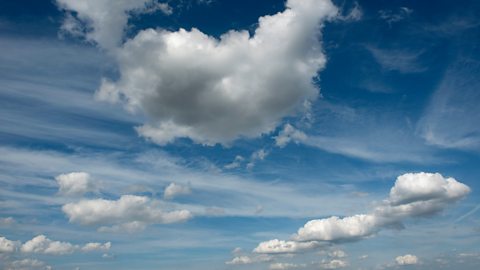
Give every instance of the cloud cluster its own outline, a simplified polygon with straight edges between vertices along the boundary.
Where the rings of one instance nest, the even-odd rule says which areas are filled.
[[[108,251],[111,247],[111,242],[101,243],[93,242],[85,244],[84,246],[75,245],[71,243],[67,242],[55,241],[48,238],[44,235],[39,235],[22,244],[20,241],[13,241],[9,240],[4,237],[0,237],[0,253],[12,253],[17,251],[17,250],[23,253],[29,253],[51,255],[64,255],[71,254],[77,251],[87,252],[100,251]]]
[[[398,266],[399,265],[413,265],[418,263],[419,261],[417,256],[409,254],[406,255],[402,256],[400,256],[396,257],[395,260]]]
[[[63,212],[68,216],[70,222],[85,225],[113,225],[113,229],[119,229],[123,226],[128,228],[132,226],[142,229],[149,224],[166,224],[186,221],[193,216],[188,210],[181,210],[166,212],[159,206],[159,202],[144,196],[124,195],[117,200],[108,200],[102,199],[84,200],[74,203],[68,203],[62,207]]]
[[[33,253],[53,255],[61,255],[70,254],[74,252],[76,248],[72,244],[67,242],[53,241],[49,239],[44,235],[39,235],[28,241],[21,246],[20,251],[24,253]]]
[[[55,179],[59,187],[59,193],[63,195],[74,196],[81,196],[88,192],[95,192],[99,190],[92,180],[91,176],[87,173],[83,172],[73,172],[71,173],[58,175]]]
[[[63,10],[75,12],[80,20],[87,23],[87,39],[94,40],[102,47],[111,49],[116,58],[121,77],[116,81],[104,79],[97,93],[98,99],[116,102],[122,101],[129,110],[140,110],[149,117],[150,123],[137,128],[139,134],[159,144],[171,143],[178,138],[189,138],[195,142],[210,145],[218,143],[226,144],[240,137],[255,137],[272,131],[283,117],[295,114],[305,101],[316,99],[319,91],[312,81],[324,66],[326,61],[320,42],[321,27],[323,22],[336,16],[337,9],[330,0],[287,0],[285,11],[273,15],[260,17],[258,21],[258,27],[252,36],[248,31],[231,30],[217,39],[196,29],[172,31],[160,29],[145,29],[119,47],[118,45],[128,18],[128,10],[140,9],[152,1],[87,1],[57,0]]]
[[[259,253],[294,253],[319,247],[319,243],[326,242],[333,243],[358,240],[372,235],[386,227],[399,224],[407,218],[423,216],[429,216],[443,210],[450,205],[465,197],[470,191],[469,187],[453,178],[446,178],[438,173],[425,173],[409,173],[399,176],[390,191],[389,197],[378,206],[373,209],[372,213],[355,215],[341,218],[336,216],[309,221],[293,235],[291,241],[285,241],[276,239],[260,243],[253,251]]]

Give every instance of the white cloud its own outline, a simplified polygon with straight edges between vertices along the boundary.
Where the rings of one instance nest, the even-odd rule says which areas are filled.
[[[408,173],[398,177],[390,192],[389,198],[385,200],[382,204],[374,208],[371,214],[360,214],[341,218],[336,216],[309,221],[292,236],[292,241],[283,241],[276,239],[260,243],[260,244],[254,251],[260,251],[265,250],[281,252],[287,250],[294,250],[302,244],[316,243],[306,241],[320,241],[331,242],[354,241],[370,236],[387,226],[400,223],[404,220],[408,218],[423,216],[429,216],[445,209],[450,205],[467,196],[470,191],[469,187],[459,182],[453,178],[445,178],[441,174],[423,173]]]
[[[462,197],[470,191],[469,187],[459,182],[453,178],[444,178],[440,173],[426,173],[422,172],[420,173],[409,173],[399,176],[396,181],[394,187],[391,188],[389,196],[389,200],[392,205],[406,204],[417,201],[440,200],[456,200]]]
[[[10,253],[15,252],[15,251],[17,247],[17,243],[6,238],[2,236],[0,236],[0,253]]]
[[[21,246],[20,250],[25,253],[35,253],[53,255],[61,255],[70,254],[75,251],[76,247],[70,243],[67,242],[53,241],[49,239],[43,235],[39,235],[28,241]]]
[[[330,241],[355,240],[372,234],[378,230],[378,226],[376,217],[372,215],[356,215],[348,217],[340,218],[335,216],[323,219],[313,220],[306,223],[303,227],[299,229],[297,233],[293,238],[297,241]]]
[[[345,251],[341,250],[334,250],[328,253],[328,255],[329,257],[334,258],[343,258],[347,257],[347,253]]]
[[[264,242],[262,242],[252,251],[256,253],[271,254],[294,253],[310,250],[318,247],[321,245],[317,242],[305,242],[287,241],[275,239]]]
[[[88,243],[84,245],[81,249],[81,250],[86,252],[97,251],[109,251],[111,247],[111,242],[108,242],[104,243]]]
[[[290,269],[303,268],[307,266],[305,264],[301,264],[285,263],[271,263],[269,267],[270,270],[286,270]]]
[[[172,199],[177,196],[182,195],[187,195],[191,193],[191,190],[189,186],[186,186],[174,183],[171,183],[165,188],[164,193],[164,198],[167,199]]]
[[[159,144],[167,144],[178,138],[189,138],[198,143],[211,145],[218,143],[226,144],[240,137],[255,137],[271,132],[283,117],[295,114],[306,100],[315,100],[319,91],[311,81],[325,65],[326,60],[323,54],[319,37],[322,22],[337,15],[337,10],[330,0],[289,0],[285,11],[274,15],[261,17],[258,26],[253,37],[246,31],[230,31],[217,39],[207,35],[194,28],[189,31],[182,29],[175,32],[150,29],[142,31],[115,52],[121,75],[117,82],[104,80],[97,94],[98,98],[112,101],[123,100],[129,110],[139,110],[144,112],[150,117],[151,122],[136,129],[141,135]]]
[[[251,158],[250,156],[250,161],[246,164],[246,168],[250,170],[251,169],[256,165],[257,161],[262,161],[268,156],[269,152],[264,149],[260,149],[252,153]]]
[[[242,156],[238,155],[237,155],[234,160],[230,163],[225,165],[224,168],[229,169],[234,169],[240,167],[242,162],[245,160]]]
[[[58,175],[55,179],[59,186],[59,193],[63,195],[76,196],[81,196],[88,192],[95,192],[99,190],[88,173],[82,172],[73,172],[71,173]]]
[[[263,262],[267,262],[272,260],[272,258],[270,256],[266,255],[258,255],[256,256],[239,256],[235,257],[230,261],[228,261],[224,264],[231,265],[240,265],[256,263]]]
[[[419,261],[417,256],[409,254],[402,256],[400,256],[396,257],[395,260],[398,265],[414,265],[418,263]]]
[[[44,235],[39,235],[21,245],[19,250],[24,253],[30,253],[52,255],[66,255],[71,254],[77,251],[89,252],[100,251],[108,251],[111,247],[111,242],[102,243],[98,243],[94,242],[88,243],[83,246],[75,245],[71,243],[67,242],[55,241],[48,238]]]
[[[52,268],[44,262],[36,259],[30,259],[26,258],[28,259],[17,260],[10,262],[7,267],[6,270],[51,270]]]
[[[84,35],[88,41],[95,42],[104,49],[112,49],[120,45],[124,35],[125,28],[132,13],[139,14],[146,12],[151,13],[160,10],[166,14],[171,14],[172,10],[167,4],[159,3],[155,0],[139,0],[135,1],[127,0],[85,0],[81,1],[71,0],[56,0],[58,7],[67,12],[67,19],[63,22],[62,30],[74,34],[75,36]],[[75,12],[75,17],[69,12]]]
[[[69,217],[69,221],[83,225],[114,225],[127,226],[133,222],[140,224],[166,224],[186,221],[193,216],[188,210],[181,210],[166,212],[160,208],[157,201],[152,200],[145,196],[123,195],[117,200],[94,199],[92,200],[82,200],[76,203],[68,203],[62,207],[63,212]]]
[[[390,192],[390,195],[385,204],[376,208],[374,213],[385,222],[396,222],[408,217],[427,216],[443,210],[449,205],[463,198],[470,193],[470,188],[464,184],[459,182],[453,178],[446,178],[438,173],[408,173],[398,177]]]
[[[296,129],[291,125],[287,123],[284,127],[275,138],[276,146],[280,147],[284,147],[289,143],[292,141],[296,143],[302,142],[306,140],[307,139],[307,135],[301,131]]]
[[[344,268],[348,266],[348,264],[347,262],[342,260],[334,259],[335,260],[328,261],[324,261],[320,264],[320,268],[325,269],[337,269]]]

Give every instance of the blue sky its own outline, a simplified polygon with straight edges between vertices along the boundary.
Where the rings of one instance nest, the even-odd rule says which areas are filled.
[[[304,269],[478,269],[480,262],[480,202],[478,178],[480,174],[480,46],[480,4],[476,1],[403,1],[267,0],[263,1],[197,0],[101,0],[0,1],[0,268],[9,269]]]

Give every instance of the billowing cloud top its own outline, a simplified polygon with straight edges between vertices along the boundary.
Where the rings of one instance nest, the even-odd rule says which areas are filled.
[[[305,100],[314,100],[319,93],[312,80],[325,65],[326,60],[321,48],[320,35],[321,22],[337,15],[337,8],[328,0],[288,0],[285,11],[274,15],[261,17],[253,36],[247,31],[229,31],[218,39],[207,35],[194,28],[190,30],[181,29],[175,32],[150,29],[142,31],[119,48],[112,50],[117,60],[121,77],[115,82],[105,79],[97,93],[99,99],[116,102],[122,100],[130,110],[144,111],[151,122],[136,129],[140,134],[159,144],[167,144],[178,138],[189,138],[198,143],[206,144],[227,143],[240,137],[255,137],[273,130],[282,117],[296,113]],[[138,7],[134,5],[124,5],[112,14],[106,11],[103,18],[98,13],[106,8],[100,4],[95,12],[79,4],[73,4],[66,0],[59,0],[65,9],[79,12],[81,21],[92,21],[90,36],[102,46],[109,40],[118,40],[118,32],[114,37],[103,31],[110,22],[109,17]],[[125,20],[124,16],[116,20]]]

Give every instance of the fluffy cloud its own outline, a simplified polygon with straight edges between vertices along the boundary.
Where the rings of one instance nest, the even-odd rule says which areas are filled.
[[[191,193],[191,191],[190,187],[174,183],[171,183],[165,188],[164,193],[164,198],[167,199],[172,199],[177,196],[180,195],[186,195]]]
[[[449,205],[463,198],[470,192],[470,188],[464,184],[459,182],[453,178],[444,178],[440,173],[408,173],[398,177],[393,188],[391,189],[389,198],[386,200],[386,204],[375,209],[375,214],[385,222],[391,221],[400,221],[405,218],[410,217],[430,215],[443,210]]]
[[[25,259],[21,260],[17,260],[9,263],[6,269],[7,270],[52,270],[51,266],[46,265],[46,263],[42,261],[40,261],[36,259]]]
[[[73,172],[71,173],[58,175],[55,179],[59,186],[59,193],[65,195],[80,196],[88,192],[94,192],[98,190],[98,189],[88,173],[82,172]]]
[[[2,236],[0,236],[0,253],[11,253],[15,251],[17,246],[17,243],[6,238]]]
[[[229,261],[224,264],[231,265],[239,265],[256,263],[261,262],[267,262],[272,260],[272,258],[270,256],[266,255],[262,255],[258,256],[251,256],[253,257],[247,256],[239,256],[235,257],[230,261]]]
[[[320,268],[325,269],[337,269],[344,268],[348,266],[348,263],[345,261],[336,259],[334,260],[328,261],[324,261],[320,264]]]
[[[61,255],[70,254],[74,252],[76,248],[72,244],[67,242],[53,241],[49,239],[43,235],[39,235],[28,241],[21,246],[20,250],[25,253],[36,253],[54,255]]]
[[[419,261],[417,256],[409,254],[402,256],[400,256],[396,257],[395,260],[398,265],[413,265],[418,263]]]
[[[153,224],[163,224],[181,222],[191,219],[192,215],[188,210],[181,210],[169,212],[164,211],[159,207],[158,202],[143,196],[125,195],[116,200],[95,199],[93,200],[83,200],[76,203],[71,203],[67,204],[62,207],[63,212],[68,216],[70,222],[77,223],[84,225],[127,225],[135,222],[140,225]]]
[[[97,93],[99,99],[114,101],[122,100],[129,110],[140,110],[147,114],[151,122],[136,129],[140,134],[159,144],[167,144],[178,138],[189,138],[198,143],[206,144],[227,143],[240,137],[255,137],[272,131],[283,117],[297,113],[302,104],[307,100],[314,100],[318,95],[318,90],[312,80],[325,65],[326,60],[322,50],[319,37],[322,22],[337,15],[337,8],[328,0],[289,0],[286,4],[286,11],[259,18],[258,28],[252,36],[246,31],[229,31],[217,39],[207,35],[195,28],[190,30],[181,29],[175,32],[157,29],[148,29],[140,32],[115,52],[121,76],[116,82],[105,79]],[[78,11],[78,7],[71,5],[69,9]],[[93,30],[92,35],[98,32]]]
[[[358,240],[362,238],[370,236],[379,231],[383,228],[394,224],[398,224],[408,218],[423,216],[429,216],[443,210],[450,205],[465,197],[470,191],[469,187],[459,182],[453,178],[446,178],[437,173],[408,173],[398,177],[394,185],[391,189],[389,196],[382,204],[374,208],[371,214],[363,214],[340,218],[335,216],[327,218],[314,220],[309,221],[292,236],[292,241],[283,241],[275,239],[267,242],[262,242],[254,251],[266,250],[284,252],[290,252],[284,250],[293,250],[297,247],[301,247],[305,250],[309,249],[309,241],[314,241],[337,242]],[[308,244],[303,247],[298,244]]]
[[[376,217],[372,215],[355,215],[355,216],[340,218],[335,216],[328,218],[316,220],[312,220],[306,223],[303,227],[299,229],[297,233],[293,238],[295,241],[332,241],[353,240],[370,235],[378,230]]]
[[[76,251],[90,252],[97,251],[108,251],[111,247],[111,242],[103,243],[88,243],[83,246],[75,245],[68,242],[54,241],[48,238],[44,235],[39,235],[26,242],[20,247],[20,251],[24,253],[31,253],[51,255],[65,255],[74,253]]]
[[[314,248],[319,247],[319,242],[306,242],[286,241],[275,239],[261,243],[252,251],[256,253],[272,254],[291,253],[295,253],[307,250],[310,250]]]
[[[109,251],[111,247],[111,242],[107,242],[105,243],[88,243],[81,248],[81,250],[85,252],[98,251]]]
[[[62,26],[62,30],[70,33],[76,36],[84,36],[89,41],[94,42],[105,49],[112,49],[120,45],[124,35],[124,30],[132,13],[151,13],[160,10],[167,14],[173,12],[166,3],[159,3],[155,0],[138,0],[134,1],[128,0],[85,0],[81,1],[71,0],[56,0],[57,4],[59,8],[68,12],[66,18]],[[69,12],[75,12],[75,16]]]

